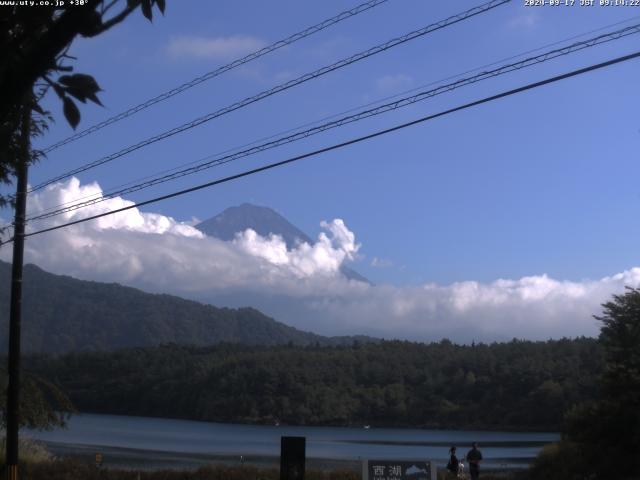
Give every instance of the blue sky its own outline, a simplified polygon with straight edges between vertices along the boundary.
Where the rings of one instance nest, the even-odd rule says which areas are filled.
[[[640,63],[635,60],[456,114],[296,164],[145,208],[181,221],[209,218],[230,206],[246,202],[272,207],[313,237],[320,232],[320,221],[341,218],[361,246],[352,266],[378,284],[408,286],[469,281],[485,282],[546,274],[555,279],[574,281],[596,280],[640,265],[638,242],[640,120],[636,87],[640,82]],[[623,20],[640,19],[640,7],[527,7],[517,1],[421,38],[255,104],[78,176],[83,184],[96,181],[105,189],[288,129]],[[150,24],[138,13],[103,37],[76,41],[70,53],[78,57],[75,71],[93,74],[104,90],[100,97],[106,107],[82,106],[81,129],[234,59],[358,4],[352,1],[250,1],[214,2],[193,0],[189,2],[168,2],[166,15]],[[385,4],[206,83],[135,116],[56,151],[29,172],[32,185],[145,138],[387,40],[477,5],[477,1],[390,0]],[[393,113],[352,125],[127,197],[136,201],[278,160],[557,74],[635,51],[639,37],[633,36],[452,92]],[[47,103],[58,120],[41,144],[48,145],[73,133],[61,117],[61,106],[52,97]]]

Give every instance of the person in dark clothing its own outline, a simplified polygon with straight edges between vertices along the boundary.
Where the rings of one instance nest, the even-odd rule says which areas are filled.
[[[453,474],[457,476],[459,469],[459,461],[456,455],[456,447],[452,446],[449,451],[450,457],[450,459],[448,463],[446,468]]]
[[[467,453],[466,458],[469,464],[469,472],[472,480],[478,480],[479,478],[480,461],[483,459],[482,454],[478,448],[476,441],[472,445],[472,449]]]

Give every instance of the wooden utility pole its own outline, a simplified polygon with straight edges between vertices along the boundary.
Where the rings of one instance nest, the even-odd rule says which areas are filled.
[[[11,289],[10,312],[7,403],[6,410],[6,479],[11,480],[18,480],[18,462],[20,375],[20,342],[21,320],[23,263],[28,164],[30,157],[31,109],[26,101],[22,111],[19,157],[16,163],[16,175],[17,179],[13,243],[12,278]]]

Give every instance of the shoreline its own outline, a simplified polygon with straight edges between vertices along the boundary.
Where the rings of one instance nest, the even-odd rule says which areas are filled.
[[[89,463],[95,463],[95,455],[99,452],[102,456],[102,467],[109,468],[135,470],[177,469],[186,470],[193,470],[205,465],[216,464],[239,467],[243,465],[248,465],[260,468],[280,468],[280,456],[258,455],[248,455],[241,458],[237,455],[208,454],[154,450],[95,445],[91,446],[67,443],[38,440],[56,457],[61,457],[77,459]],[[306,468],[317,470],[350,470],[356,472],[362,472],[361,460],[320,458],[306,457]]]
[[[465,425],[421,424],[388,423],[382,422],[376,424],[370,423],[366,426],[375,429],[422,430],[436,431],[477,432],[499,433],[506,432],[510,433],[537,434],[556,433],[561,430],[559,426],[542,426],[538,425],[534,426],[492,425],[473,424]],[[87,415],[110,415],[124,417],[170,420],[174,420],[225,425],[260,426],[270,427],[274,426],[287,427],[338,428],[357,429],[366,428],[364,423],[342,424],[334,424],[328,423],[316,424],[312,423],[302,424],[279,422],[275,425],[272,419],[266,419],[262,421],[253,421],[245,419],[212,420],[200,419],[184,416],[157,416],[134,412],[126,413],[117,413],[101,411],[78,411],[68,417]]]
[[[96,445],[91,446],[68,443],[45,441],[40,441],[56,458],[69,458],[92,464],[95,464],[95,455],[99,452],[102,456],[102,464],[101,468],[114,469],[148,471],[169,469],[174,470],[194,470],[207,465],[221,465],[229,467],[251,466],[262,469],[280,469],[280,455],[248,455],[240,457],[239,455],[210,454],[141,449]],[[310,470],[329,471],[341,470],[354,472],[360,474],[362,470],[362,459],[343,459],[306,457],[306,468]],[[528,463],[512,464],[508,465],[504,464],[498,459],[492,459],[483,470],[487,473],[504,473],[522,470],[528,468]],[[434,459],[437,469],[444,469],[444,463]]]
[[[72,417],[68,428],[50,432],[24,431],[25,435],[44,445],[54,457],[76,459],[87,465],[95,465],[95,454],[102,454],[104,468],[139,469],[143,470],[178,469],[190,470],[213,464],[229,467],[249,466],[268,469],[279,468],[280,442],[282,436],[303,436],[307,438],[307,467],[311,470],[345,470],[360,473],[363,459],[386,459],[431,460],[438,468],[444,468],[448,459],[446,453],[452,444],[465,445],[478,440],[487,448],[485,468],[500,471],[525,469],[544,445],[556,441],[556,435],[551,433],[529,435],[520,433],[506,432],[502,435],[494,432],[400,430],[377,428],[366,429],[272,426],[251,426],[156,418],[84,414]]]

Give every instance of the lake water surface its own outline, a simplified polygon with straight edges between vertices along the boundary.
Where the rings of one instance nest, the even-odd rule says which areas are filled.
[[[538,433],[377,428],[266,426],[215,423],[169,419],[111,415],[84,414],[71,417],[68,428],[49,432],[28,431],[28,435],[53,445],[65,445],[98,451],[102,446],[143,451],[188,453],[215,456],[279,456],[281,436],[305,436],[307,457],[350,460],[369,459],[432,459],[443,465],[448,457],[448,450],[451,445],[457,445],[459,457],[464,455],[472,442],[477,441],[484,456],[486,467],[525,467],[544,445],[559,439],[558,433]]]

